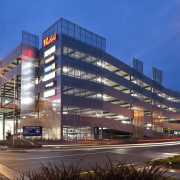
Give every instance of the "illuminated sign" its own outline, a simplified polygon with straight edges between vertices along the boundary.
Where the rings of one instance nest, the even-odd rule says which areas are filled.
[[[55,45],[53,46],[44,52],[44,57],[46,57],[55,52],[56,50],[56,46]]]
[[[55,71],[52,72],[48,73],[50,74],[45,74],[43,80],[43,81],[47,81],[51,79],[55,78],[55,74],[56,76]]]
[[[45,59],[45,64],[47,64],[55,60],[55,55],[50,56],[49,58]]]
[[[55,69],[55,63],[52,64],[44,68],[44,73],[47,73]]]
[[[23,136],[42,136],[42,126],[23,126]]]
[[[54,89],[52,89],[44,92],[44,96],[45,98],[48,97],[54,96],[56,94],[56,90]]]
[[[52,81],[50,82],[46,84],[45,83],[45,87],[46,89],[54,87],[56,85],[56,81]]]
[[[54,34],[54,35],[49,38],[48,36],[45,40],[44,38],[44,47],[46,47],[57,40],[57,33]]]

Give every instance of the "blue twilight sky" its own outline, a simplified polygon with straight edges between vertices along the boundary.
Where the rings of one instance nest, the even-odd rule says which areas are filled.
[[[133,65],[133,57],[134,57],[144,62],[144,74],[152,78],[152,68],[153,66],[163,71],[163,83],[165,87],[175,90],[180,92],[180,19],[180,0],[28,0],[0,0],[0,59],[2,59],[8,55],[21,41],[21,32],[24,30],[35,34],[41,36],[42,32],[46,29],[61,17],[62,17],[96,33],[106,38],[107,42],[106,51],[117,58],[131,66]]]

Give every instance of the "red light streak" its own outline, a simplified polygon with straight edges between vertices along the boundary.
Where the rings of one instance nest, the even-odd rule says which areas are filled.
[[[170,139],[158,139],[144,140],[136,140],[136,142],[148,142],[161,141],[171,141],[180,140],[180,138],[174,138]]]

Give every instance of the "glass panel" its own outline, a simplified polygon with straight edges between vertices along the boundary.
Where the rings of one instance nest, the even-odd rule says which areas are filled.
[[[69,30],[69,36],[74,38],[74,31]]]
[[[86,37],[89,39],[91,39],[91,33],[87,31],[86,32]]]
[[[68,35],[68,29],[64,27],[62,27],[62,33],[66,35]]]
[[[75,25],[75,32],[79,34],[80,34],[80,27]]]
[[[79,33],[75,33],[75,39],[80,40],[81,38]]]
[[[62,27],[66,28],[67,29],[68,28],[68,24],[67,21],[62,20]]]
[[[70,23],[69,24],[69,29],[70,31],[74,31],[74,24]]]
[[[81,28],[81,36],[84,36],[85,38],[86,33],[84,29]]]

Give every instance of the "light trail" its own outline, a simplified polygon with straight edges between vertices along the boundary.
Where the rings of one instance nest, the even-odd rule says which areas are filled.
[[[88,152],[84,153],[70,154],[55,156],[48,156],[36,157],[24,158],[18,159],[19,161],[32,160],[46,159],[57,158],[71,157],[78,156],[84,156],[89,155],[102,154],[110,152],[112,152],[113,149],[122,149],[139,148],[147,148],[152,147],[171,146],[180,145],[180,141],[175,141],[177,142],[170,142],[154,143],[150,143],[136,144],[118,145],[105,145],[107,146],[102,145],[99,147],[86,147],[82,149],[72,149],[58,150],[61,151],[77,151],[85,150],[83,151],[99,150],[103,149],[106,151],[96,152]],[[106,149],[108,150],[105,150]]]

